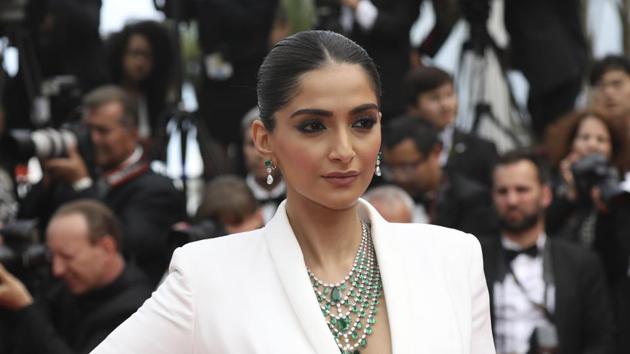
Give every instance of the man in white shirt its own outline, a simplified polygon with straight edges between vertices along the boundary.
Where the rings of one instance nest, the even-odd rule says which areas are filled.
[[[501,156],[493,172],[493,202],[499,218],[500,236],[483,240],[484,267],[492,302],[493,328],[497,353],[506,354],[552,353],[609,353],[612,349],[612,316],[602,267],[595,255],[579,247],[553,238],[545,233],[544,213],[551,201],[552,195],[548,182],[548,174],[537,156],[526,151],[513,151]]]

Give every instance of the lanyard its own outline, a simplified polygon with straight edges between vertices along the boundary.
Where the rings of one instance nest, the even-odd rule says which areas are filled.
[[[519,280],[513,270],[511,264],[507,264],[508,271],[512,276],[517,286],[521,291],[527,300],[543,313],[547,320],[551,323],[555,323],[553,314],[549,310],[546,304],[547,304],[548,286],[548,282],[544,281],[545,287],[544,285],[543,303],[538,302],[532,299],[529,295],[525,288]]]

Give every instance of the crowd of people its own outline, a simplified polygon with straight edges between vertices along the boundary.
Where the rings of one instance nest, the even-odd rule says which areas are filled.
[[[530,11],[512,4],[506,10],[506,25],[513,35],[513,54],[526,53],[513,63],[530,81],[531,145],[500,152],[493,142],[457,126],[459,108],[455,75],[416,58],[433,54],[434,36],[415,49],[408,38],[421,1],[348,0],[330,1],[289,0],[181,1],[177,20],[198,22],[199,69],[195,78],[198,111],[182,113],[178,105],[183,66],[172,22],[135,21],[103,39],[98,34],[100,1],[46,0],[47,5],[19,26],[1,26],[10,41],[25,41],[33,48],[34,68],[24,61],[15,77],[2,72],[0,126],[0,353],[88,353],[138,308],[163,281],[175,248],[194,241],[257,229],[269,222],[288,192],[281,170],[264,158],[255,145],[254,123],[272,115],[257,104],[256,80],[259,67],[269,50],[282,38],[300,30],[315,28],[340,32],[364,48],[378,67],[383,89],[379,104],[382,139],[375,175],[364,197],[389,222],[431,224],[465,231],[481,241],[496,353],[587,353],[627,353],[630,349],[630,69],[630,59],[621,53],[588,62],[578,18],[550,26],[570,34],[565,47],[550,45],[553,36],[530,37],[521,31],[518,13]],[[547,48],[558,55],[544,71],[532,53]],[[43,122],[35,107],[42,95],[49,99],[50,118]],[[196,162],[203,187],[197,190],[185,172]],[[62,82],[71,87],[50,94],[30,83],[45,87]],[[576,95],[584,87],[587,98],[586,107],[576,105]],[[321,129],[315,121],[298,129]],[[171,165],[179,165],[176,174],[168,172]],[[559,10],[550,5],[549,15]]]

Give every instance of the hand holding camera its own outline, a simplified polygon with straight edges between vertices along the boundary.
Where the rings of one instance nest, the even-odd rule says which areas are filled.
[[[68,148],[67,157],[60,157],[48,159],[43,161],[43,165],[44,173],[54,180],[63,182],[69,184],[73,184],[82,179],[89,177],[88,169],[75,144]]]
[[[6,270],[6,268],[0,263],[0,307],[11,310],[18,310],[27,307],[33,303],[33,298],[22,282]]]

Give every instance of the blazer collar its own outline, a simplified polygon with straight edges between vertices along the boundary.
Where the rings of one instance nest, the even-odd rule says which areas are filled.
[[[272,259],[290,303],[306,336],[314,349],[316,353],[327,354],[340,352],[328,328],[319,306],[309,278],[307,273],[303,255],[289,222],[286,212],[286,199],[279,206],[274,216],[266,225],[264,235],[270,251]]]
[[[339,353],[332,335],[329,330],[319,307],[307,273],[303,255],[289,222],[286,212],[286,200],[279,205],[277,212],[265,227],[265,237],[274,263],[286,293],[306,336],[317,353]],[[393,353],[413,352],[416,335],[411,325],[413,324],[412,313],[408,311],[410,303],[408,287],[402,274],[406,272],[400,256],[401,252],[397,248],[396,243],[387,241],[389,223],[383,219],[373,207],[366,202],[359,199],[359,210],[362,218],[371,223],[371,233],[380,269],[385,295]]]

